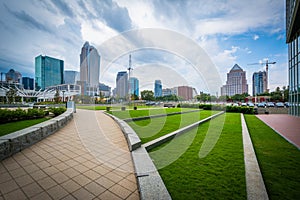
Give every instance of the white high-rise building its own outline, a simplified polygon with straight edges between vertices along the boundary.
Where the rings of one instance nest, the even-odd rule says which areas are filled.
[[[100,56],[96,48],[92,46],[87,42],[86,41],[81,50],[80,59],[80,73],[81,93],[83,95],[88,95],[93,96],[98,93],[98,89],[100,73]]]

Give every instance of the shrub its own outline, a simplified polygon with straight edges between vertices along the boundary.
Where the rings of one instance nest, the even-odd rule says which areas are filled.
[[[43,118],[46,114],[46,112],[44,110],[40,109],[31,109],[23,110],[19,108],[15,110],[1,109],[0,110],[0,123],[6,123],[12,121],[17,121],[27,119]]]
[[[66,108],[62,107],[54,108],[56,107],[53,107],[49,108],[49,111],[55,115],[56,116],[57,116],[65,112],[66,110]]]

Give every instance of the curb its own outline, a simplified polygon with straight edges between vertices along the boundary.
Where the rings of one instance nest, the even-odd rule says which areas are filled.
[[[0,137],[0,161],[19,152],[24,149],[40,141],[50,135],[54,133],[67,124],[73,117],[73,108],[68,108],[66,112],[54,118],[38,124],[32,126]]]
[[[218,113],[204,119],[187,126],[177,130],[173,132],[151,141],[142,145],[147,151],[148,151],[170,140],[174,138],[176,136],[185,133],[190,130],[198,126],[203,123],[208,121],[221,115],[225,113],[225,111],[222,111]]]

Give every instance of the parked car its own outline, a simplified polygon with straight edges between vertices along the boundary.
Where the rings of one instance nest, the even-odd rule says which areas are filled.
[[[250,102],[248,102],[248,106],[250,107],[254,107],[254,104]]]
[[[265,105],[268,107],[275,107],[275,104],[273,102],[269,102]]]
[[[278,102],[274,105],[277,107],[284,107],[284,104],[282,102]]]
[[[259,103],[258,102],[257,107],[263,107],[264,109],[265,105],[264,103]]]
[[[242,103],[241,106],[247,106],[247,103]]]
[[[284,104],[286,107],[290,107],[290,103],[289,102],[285,102]]]

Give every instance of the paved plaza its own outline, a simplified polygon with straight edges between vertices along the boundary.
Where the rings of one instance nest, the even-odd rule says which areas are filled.
[[[42,200],[51,199],[139,199],[139,194],[131,157],[126,141],[122,132],[116,123],[102,112],[98,112],[85,110],[77,110],[72,121],[63,128],[54,134],[28,148],[0,162],[0,199],[44,199]]]
[[[257,115],[257,117],[265,123],[291,143],[295,145],[299,150],[300,148],[300,118],[298,117],[293,116],[285,114],[272,114],[268,115]]]

